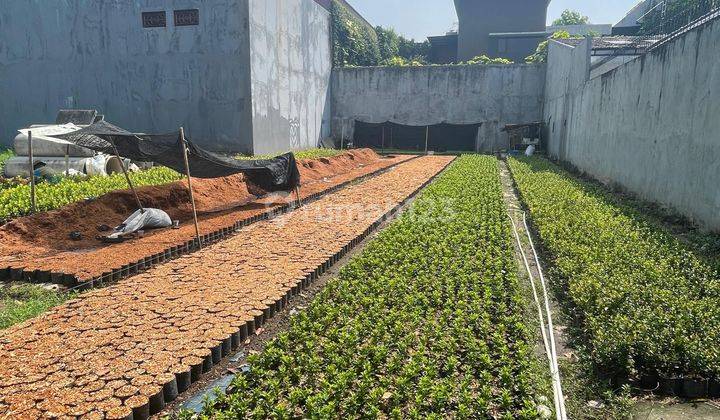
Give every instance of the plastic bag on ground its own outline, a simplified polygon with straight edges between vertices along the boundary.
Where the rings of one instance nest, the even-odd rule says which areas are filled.
[[[110,238],[115,238],[145,229],[162,228],[170,227],[172,225],[172,221],[169,215],[165,211],[149,208],[144,210],[144,214],[140,209],[134,213],[122,224],[114,229],[114,233],[108,237]]]

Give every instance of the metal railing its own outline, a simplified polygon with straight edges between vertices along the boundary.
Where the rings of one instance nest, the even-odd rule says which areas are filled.
[[[678,32],[682,32],[698,21],[720,9],[720,0],[667,0],[661,2],[639,19],[641,26],[640,35],[647,36],[669,36]]]

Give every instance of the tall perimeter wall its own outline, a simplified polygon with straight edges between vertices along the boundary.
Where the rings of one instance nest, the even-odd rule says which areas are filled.
[[[18,129],[33,123],[54,123],[57,110],[66,108],[97,108],[111,122],[129,130],[152,133],[170,132],[183,125],[192,140],[212,150],[251,153],[273,153],[312,147],[330,134],[329,90],[332,59],[330,47],[330,12],[312,0],[80,0],[64,1],[32,0],[3,0],[0,14],[0,144],[10,144]],[[175,26],[174,11],[186,9],[199,9],[199,25]],[[163,12],[167,18],[166,27],[143,27],[142,12]]]
[[[253,152],[257,154],[279,153],[292,149],[303,149],[317,146],[321,140],[330,136],[331,115],[330,110],[330,85],[332,66],[330,24],[330,12],[316,2],[308,0],[250,0],[250,54],[252,96],[252,132],[254,148]]]
[[[589,68],[587,44],[574,49],[552,42],[549,51],[544,119],[548,125],[550,154],[568,162],[602,181],[616,183],[646,199],[668,206],[714,230],[720,230],[720,53],[720,19],[698,28],[647,54],[599,77],[588,80]]]
[[[10,144],[18,129],[30,124],[54,122],[57,111],[63,108],[96,108],[112,122],[130,130],[155,133],[172,131],[183,125],[191,139],[215,150],[250,150],[251,98],[249,74],[248,0],[102,0],[49,1],[45,0],[3,0],[0,14],[0,144]],[[175,26],[173,20],[174,10],[199,9],[199,26]],[[167,27],[143,28],[142,12],[166,11]]]
[[[463,66],[387,67],[343,68],[334,70],[332,87],[333,133],[339,139],[344,124],[346,136],[352,136],[354,120],[379,124],[387,121],[414,126],[434,125],[445,122],[455,124],[472,124],[481,123],[477,146],[477,151],[490,152],[508,147],[507,134],[501,131],[505,124],[541,121],[545,73],[544,66],[530,65],[484,66],[483,65]]]

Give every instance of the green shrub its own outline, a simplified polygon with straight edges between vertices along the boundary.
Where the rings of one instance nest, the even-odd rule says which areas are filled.
[[[99,176],[88,178],[72,177],[62,178],[58,184],[43,182],[36,185],[36,195],[37,211],[43,211],[52,210],[83,199],[97,197],[116,190],[128,189],[128,185],[123,174],[116,174],[106,177]],[[17,185],[0,191],[0,220],[6,220],[28,214],[31,210],[30,185]],[[150,170],[129,174],[135,187],[161,185],[182,179],[180,175],[171,169],[162,167],[158,167]]]
[[[540,43],[537,48],[534,54],[526,58],[526,63],[535,64],[541,64],[547,62],[549,41],[547,40]],[[565,31],[556,31],[549,39],[560,39],[583,38],[579,36],[571,36],[569,32]]]
[[[330,282],[305,311],[292,318],[289,330],[279,335],[261,354],[250,357],[250,372],[236,378],[229,393],[207,407],[202,417],[215,419],[260,418],[537,418],[534,347],[524,315],[510,230],[495,158],[484,156],[467,156],[461,158],[417,198],[411,209],[394,222],[340,272],[339,278]]]
[[[699,375],[707,378],[720,374],[720,275],[713,267],[697,256],[676,238],[658,226],[609,201],[594,187],[578,180],[554,164],[540,158],[512,160],[510,165],[523,198],[529,209],[543,243],[551,255],[554,278],[559,281],[573,307],[590,347],[589,354],[601,370],[608,373],[630,373],[636,370],[642,373],[669,375]]]
[[[458,64],[473,65],[507,65],[514,64],[514,61],[504,58],[491,58],[486,55],[475,56],[473,59]]]
[[[0,177],[4,177],[4,170],[5,162],[9,159],[15,156],[14,152],[11,150],[4,150],[0,149]]]

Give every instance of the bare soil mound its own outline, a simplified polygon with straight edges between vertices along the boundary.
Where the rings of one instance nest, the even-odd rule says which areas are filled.
[[[0,227],[0,255],[8,255],[32,247],[44,248],[50,250],[79,250],[102,246],[96,238],[99,225],[116,226],[138,209],[133,195],[128,189],[109,193],[98,198],[72,204],[57,210],[45,212],[17,219]],[[246,181],[243,174],[215,179],[193,179],[193,191],[200,216],[227,211],[250,203],[265,195],[265,191]],[[370,149],[360,149],[346,152],[335,157],[298,161],[303,186],[308,186],[378,161],[382,158]],[[138,188],[138,194],[144,207],[158,208],[167,212],[173,220],[188,221],[192,219],[191,203],[186,181],[179,181],[170,184]],[[74,231],[81,232],[83,240],[79,241],[69,240],[69,234]]]

